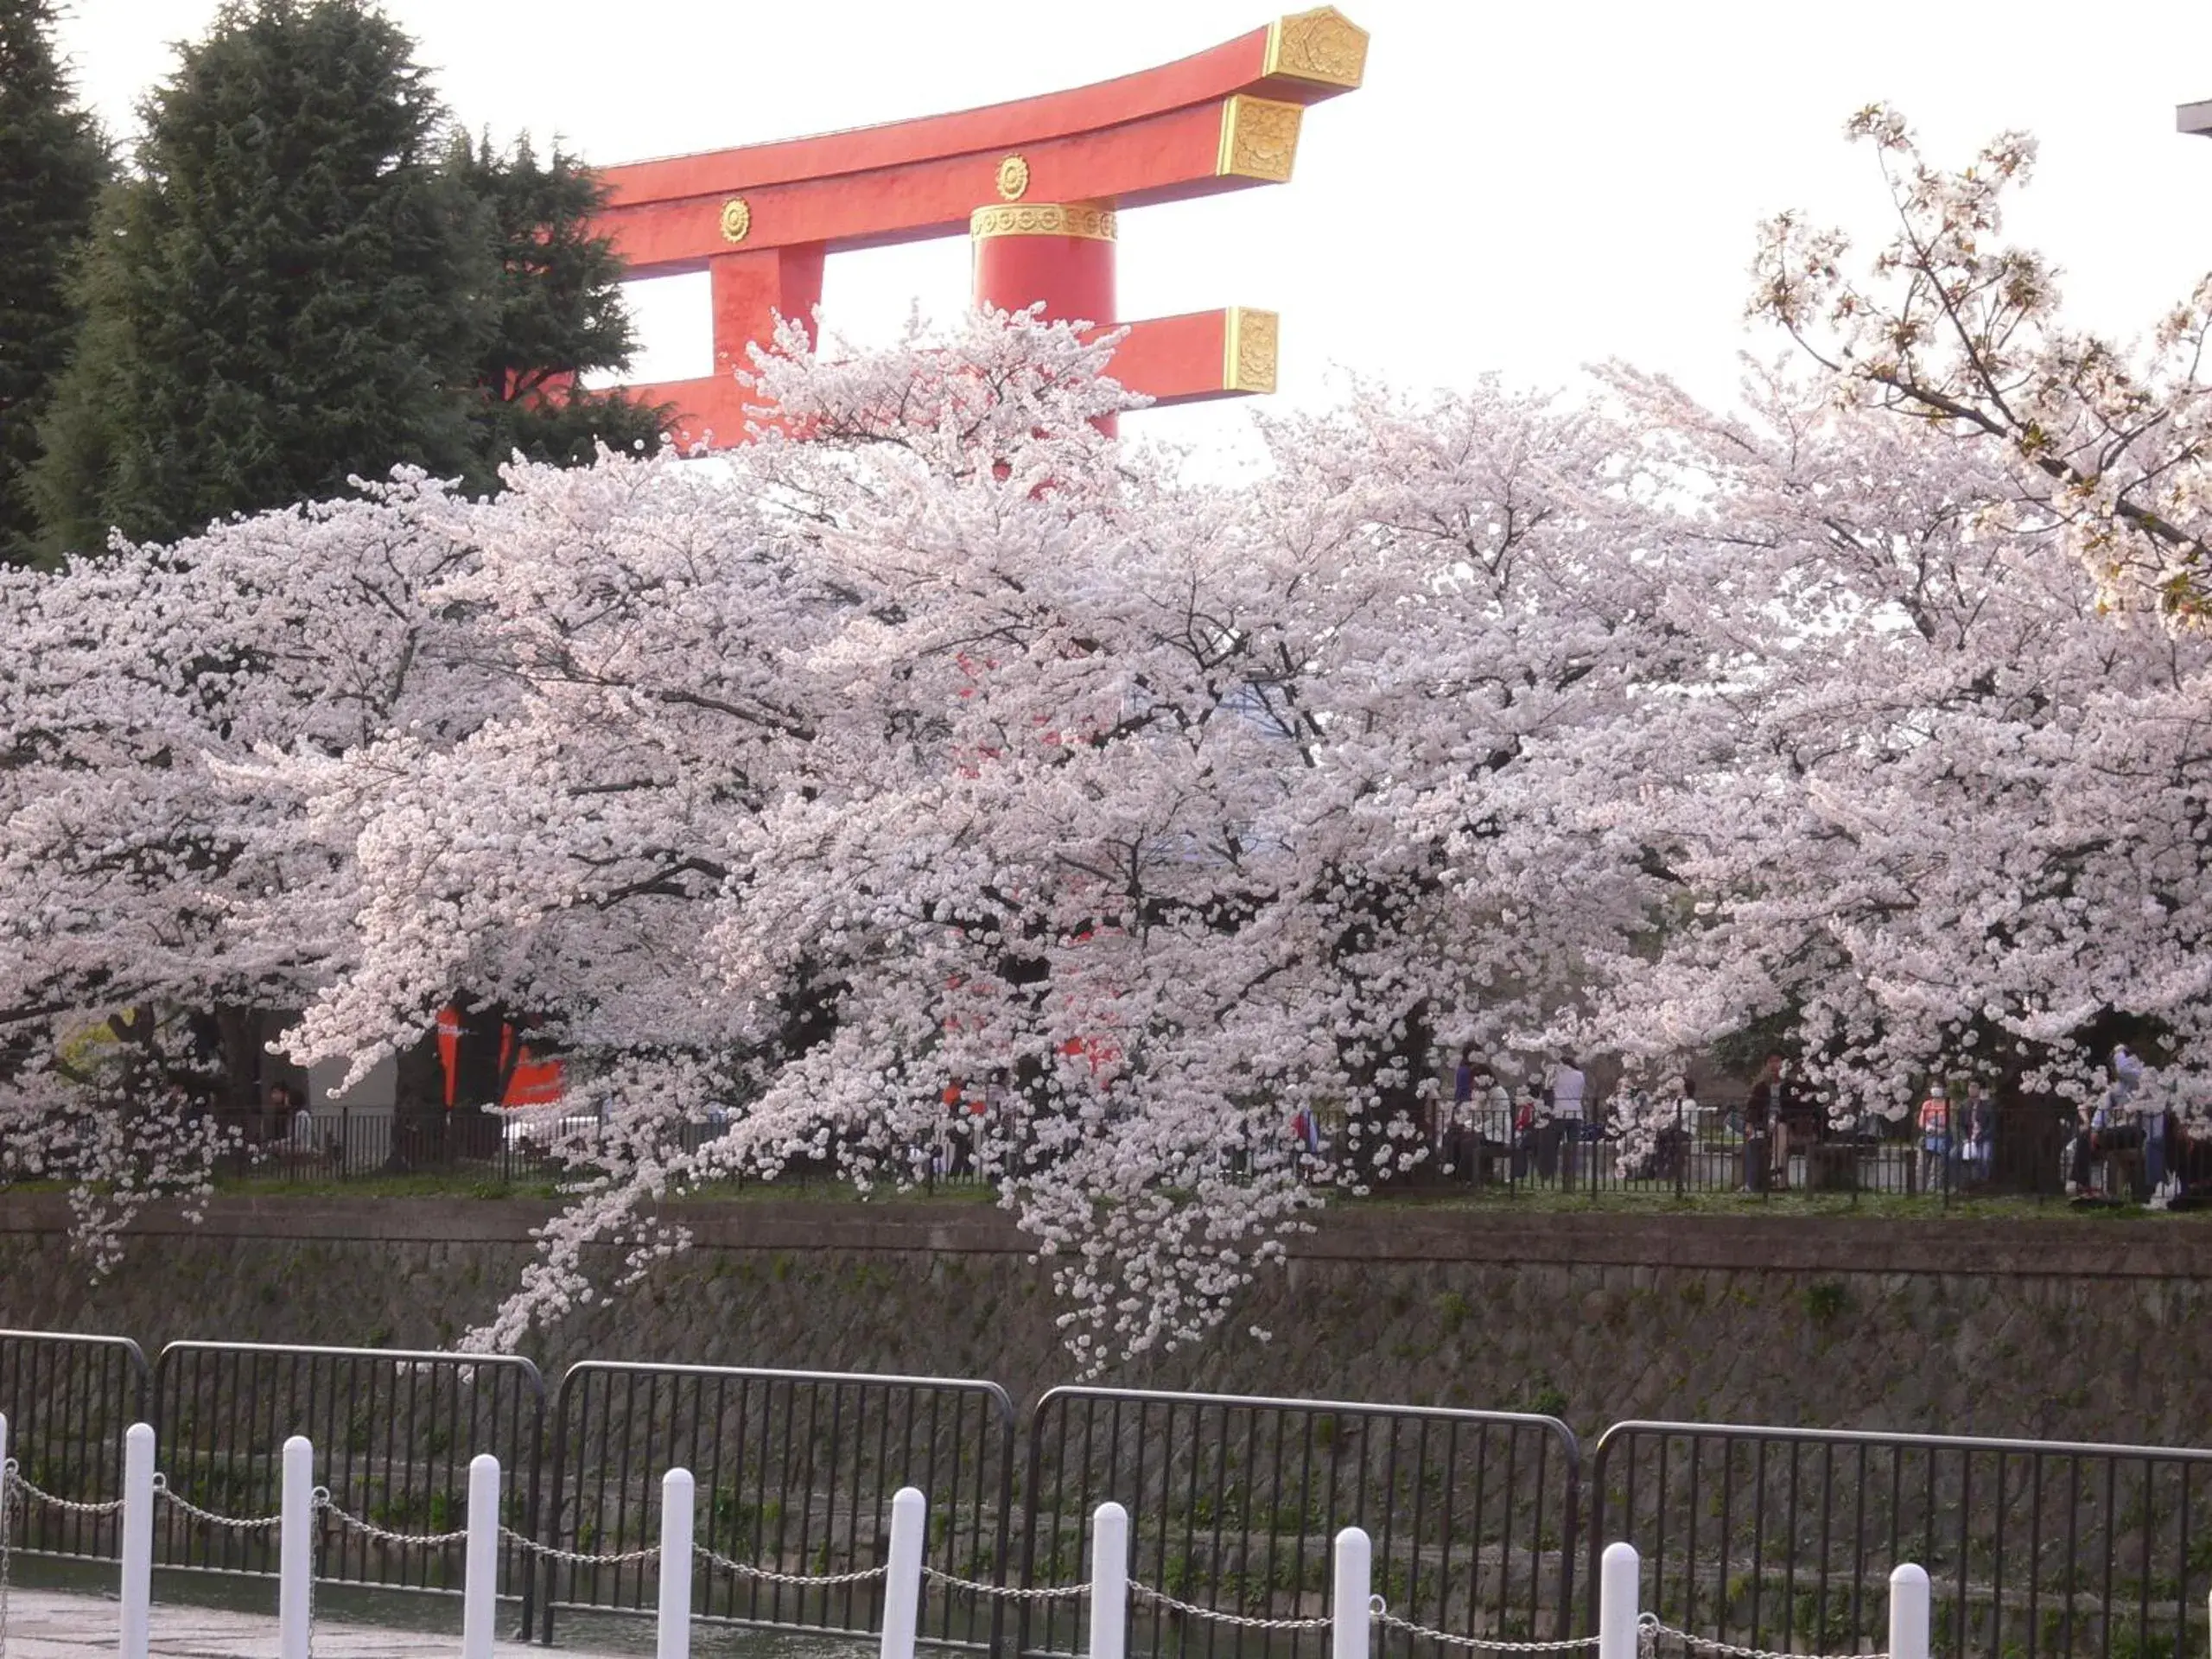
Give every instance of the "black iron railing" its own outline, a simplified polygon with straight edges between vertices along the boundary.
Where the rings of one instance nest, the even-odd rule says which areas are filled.
[[[617,1554],[649,1546],[658,1537],[659,1478],[671,1465],[690,1469],[697,1485],[696,1543],[726,1559],[790,1575],[836,1574],[880,1564],[887,1545],[890,1497],[912,1484],[929,1498],[926,1565],[960,1578],[998,1586],[1007,1582],[1015,1417],[1005,1390],[986,1381],[585,1361],[568,1370],[556,1395],[546,1542],[576,1554]],[[867,1632],[877,1627],[879,1581],[813,1589],[703,1567],[694,1577],[694,1611],[701,1620],[834,1632]],[[556,1608],[651,1610],[656,1600],[656,1566],[591,1567],[549,1558],[540,1636],[550,1642]],[[1001,1602],[942,1594],[925,1601],[920,1633],[925,1642],[949,1648],[992,1649],[998,1637]]]
[[[1968,1135],[1964,1107],[1954,1108],[1956,1121],[1924,1130],[1918,1122],[1869,1119],[1847,1130],[1798,1115],[1779,1125],[1752,1120],[1741,1100],[1673,1103],[1589,1119],[1556,1118],[1519,1123],[1499,1108],[1451,1119],[1438,1136],[1429,1180],[1479,1190],[1551,1192],[1601,1202],[1609,1197],[1682,1198],[1730,1194],[1764,1197],[1784,1192],[1950,1201],[1980,1197],[2058,1198],[2063,1194],[2071,1122],[2054,1107],[2013,1103],[1993,1109],[1978,1135]]]
[[[502,1472],[502,1522],[526,1539],[536,1535],[543,1437],[544,1387],[537,1368],[525,1358],[421,1351],[177,1341],[160,1352],[151,1393],[158,1467],[171,1490],[198,1507],[239,1518],[274,1515],[280,1503],[280,1450],[291,1434],[305,1435],[315,1447],[315,1477],[339,1508],[396,1533],[454,1532],[465,1523],[468,1463],[481,1452],[499,1458]],[[317,1571],[327,1580],[459,1594],[464,1560],[458,1543],[434,1549],[394,1548],[344,1528],[324,1538]],[[168,1567],[225,1573],[274,1573],[275,1534],[212,1527],[169,1505],[156,1512],[156,1561]],[[523,1547],[511,1541],[502,1548],[501,1592],[531,1608],[535,1580]]]
[[[2206,1592],[2212,1587],[2212,1534],[2202,1506],[2212,1484],[2212,1452],[2123,1446],[1630,1421],[1606,1430],[1592,1456],[1589,1549],[1623,1538],[1643,1554],[1646,1603],[1665,1621],[1755,1648],[1835,1652],[1878,1643],[1886,1618],[1886,1578],[1894,1563],[1910,1560],[1926,1568],[1933,1585],[1933,1652],[1949,1656],[2176,1656],[2205,1649]]]
[[[1359,1524],[1372,1535],[1374,1582],[1395,1611],[1431,1629],[1510,1637],[1565,1636],[1572,1621],[1580,1459],[1566,1425],[1541,1415],[1342,1402],[1068,1387],[1046,1393],[1030,1420],[1022,1567],[1025,1583],[1067,1583],[1087,1578],[1091,1516],[1101,1502],[1118,1501],[1131,1515],[1131,1575],[1193,1605],[1255,1618],[1295,1618],[1326,1609],[1332,1536],[1343,1526]],[[1321,1653],[1325,1640],[1210,1624],[1187,1636],[1208,1655]],[[1029,1615],[1020,1651],[1039,1656],[1081,1653],[1087,1603],[1074,1599]],[[1173,1618],[1151,1602],[1136,1610],[1131,1640],[1163,1653],[1182,1648]]]
[[[551,1109],[497,1113],[467,1111],[416,1116],[337,1109],[270,1113],[215,1114],[225,1147],[215,1172],[226,1182],[268,1185],[317,1185],[413,1174],[454,1174],[500,1185],[557,1180],[588,1160],[596,1118]],[[679,1124],[673,1133],[683,1150],[694,1151],[728,1128],[725,1123]]]
[[[1593,1203],[1801,1192],[1947,1204],[1976,1198],[2062,1198],[2071,1177],[2092,1197],[2136,1202],[2150,1198],[2160,1173],[2173,1177],[2184,1200],[2212,1201],[2212,1136],[2191,1138],[2177,1125],[2154,1159],[2138,1145],[2086,1147],[2073,1158],[2074,1119],[2056,1106],[2012,1102],[1993,1109],[1976,1135],[1961,1105],[1939,1127],[1869,1118],[1848,1130],[1798,1116],[1778,1127],[1750,1120],[1743,1101],[1725,1099],[1522,1122],[1511,1109],[1442,1108],[1427,1159],[1408,1179],[1415,1187],[1501,1196],[1541,1192]],[[556,1182],[590,1166],[593,1119],[558,1109],[396,1116],[390,1111],[327,1108],[283,1114],[221,1114],[226,1146],[215,1172],[225,1184],[282,1188],[424,1175],[490,1188]],[[915,1152],[911,1167],[918,1185],[969,1188],[988,1184],[957,1137]],[[842,1179],[834,1153],[791,1160],[769,1184],[800,1187]],[[728,1131],[727,1121],[676,1125],[671,1146],[692,1153]],[[1334,1179],[1340,1136],[1328,1134],[1307,1163],[1316,1181]],[[751,1184],[763,1178],[734,1170],[713,1178],[718,1186]]]
[[[327,1580],[441,1593],[461,1583],[460,1546],[407,1541],[460,1529],[470,1458],[490,1451],[504,1468],[502,1590],[550,1642],[556,1608],[643,1612],[654,1603],[661,1475],[680,1465],[696,1477],[694,1612],[705,1622],[851,1635],[876,1628],[890,1495],[912,1484],[929,1503],[922,1637],[934,1647],[1057,1658],[1081,1652],[1088,1607],[1080,1594],[1010,1604],[992,1590],[1080,1586],[1089,1577],[1093,1513],[1109,1498],[1129,1511],[1132,1577],[1154,1592],[1215,1613],[1294,1620],[1324,1607],[1334,1531],[1357,1523],[1373,1537],[1375,1586],[1398,1619],[1471,1639],[1550,1640],[1592,1629],[1597,1557],[1605,1542],[1625,1539],[1643,1555],[1645,1605],[1670,1625],[1764,1650],[1833,1653],[1880,1645],[1891,1568],[1916,1560],[1933,1580],[1936,1652],[2139,1659],[2203,1651],[2212,1573],[2212,1450],[1639,1421],[1607,1429],[1586,1461],[1567,1426],[1548,1416],[1351,1402],[1068,1387],[1042,1395],[1020,1435],[1006,1392],[980,1380],[583,1362],[564,1375],[550,1416],[537,1370],[516,1357],[188,1342],[165,1348],[154,1369],[123,1338],[0,1331],[0,1401],[24,1478],[10,1544],[36,1554],[113,1560],[119,1539],[109,1504],[120,1491],[122,1429],[141,1417],[156,1425],[158,1469],[178,1497],[235,1520],[274,1515],[283,1441],[304,1433],[336,1508],[403,1538],[327,1524],[317,1572]],[[1242,1659],[1306,1659],[1317,1637],[1179,1616],[1152,1595],[1133,1610],[1133,1651]],[[156,1510],[156,1560],[189,1571],[259,1574],[273,1570],[271,1535],[213,1526],[177,1503]],[[1388,1626],[1384,1652],[1413,1659],[1407,1635]]]
[[[10,1427],[8,1453],[34,1487],[75,1504],[99,1503],[122,1491],[124,1430],[146,1415],[150,1371],[138,1344],[124,1338],[0,1329],[0,1408]],[[116,1559],[120,1548],[119,1517],[40,1503],[27,1508],[10,1546],[29,1553],[75,1558]]]

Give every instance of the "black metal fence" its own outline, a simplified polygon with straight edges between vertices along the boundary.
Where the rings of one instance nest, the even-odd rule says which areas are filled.
[[[443,1534],[462,1526],[469,1459],[490,1451],[503,1465],[502,1592],[520,1600],[524,1627],[551,1641],[556,1609],[646,1610],[658,1586],[650,1566],[535,1559],[539,1544],[582,1555],[623,1555],[658,1541],[660,1476],[682,1465],[696,1479],[695,1614],[713,1622],[850,1635],[878,1626],[880,1586],[779,1582],[880,1566],[892,1492],[913,1484],[930,1503],[922,1637],[931,1646],[1054,1659],[1080,1652],[1088,1606],[1077,1596],[1008,1606],[990,1587],[1075,1586],[1089,1578],[1092,1513],[1110,1497],[1130,1512],[1132,1579],[1195,1607],[1250,1618],[1311,1617],[1325,1606],[1334,1531],[1357,1523],[1373,1538],[1375,1586],[1398,1618],[1470,1638],[1550,1640],[1591,1630],[1601,1547],[1624,1538],[1643,1555],[1643,1605],[1674,1626],[1760,1649],[1827,1653],[1880,1645],[1891,1568],[1913,1560],[1931,1575],[1937,1653],[2171,1659],[2204,1649],[2212,1570],[2212,1450],[1654,1422],[1616,1425],[1585,1459],[1567,1426],[1546,1416],[1360,1403],[1072,1388],[1048,1391],[1018,1437],[1013,1405],[996,1384],[969,1380],[582,1362],[564,1376],[549,1426],[537,1371],[515,1357],[185,1342],[165,1348],[150,1374],[137,1345],[118,1338],[0,1331],[0,1402],[25,1479],[71,1503],[103,1503],[120,1493],[123,1428],[140,1417],[156,1424],[158,1467],[176,1496],[241,1520],[276,1510],[282,1443],[295,1433],[315,1443],[317,1478],[340,1510],[400,1535]],[[386,1544],[325,1516],[319,1574],[327,1580],[438,1592],[459,1587],[461,1547]],[[1313,1638],[1177,1616],[1147,1596],[1135,1609],[1134,1651],[1307,1659]],[[274,1567],[269,1535],[210,1526],[171,1503],[157,1513],[156,1560],[185,1570],[264,1574]],[[10,1531],[14,1548],[43,1554],[113,1560],[118,1522],[30,1498]],[[1393,1630],[1385,1653],[1442,1659]]]
[[[1643,1554],[1644,1604],[1669,1624],[1755,1648],[1832,1652],[1878,1639],[1886,1620],[1887,1575],[1895,1563],[1911,1560],[1930,1574],[1933,1652],[1939,1655],[2101,1656],[2103,1659],[2169,1659],[2205,1650],[2207,1591],[2212,1588],[2212,1529],[2200,1507],[2212,1484],[2212,1452],[1988,1439],[1631,1422],[1608,1428],[1593,1451],[1588,1545],[1593,1564],[1604,1541],[1625,1538]]]
[[[275,1514],[280,1503],[282,1444],[292,1434],[307,1435],[315,1449],[315,1479],[346,1513],[398,1534],[449,1533],[465,1526],[468,1462],[483,1452],[500,1459],[502,1522],[524,1538],[535,1537],[543,1438],[544,1386],[536,1366],[523,1357],[181,1341],[164,1347],[155,1367],[152,1395],[157,1464],[171,1491],[200,1508],[241,1519]],[[457,1594],[462,1586],[463,1552],[459,1542],[432,1548],[392,1547],[336,1522],[326,1522],[317,1573],[327,1580]],[[168,1504],[156,1511],[155,1560],[177,1569],[267,1574],[276,1572],[274,1534],[211,1526]],[[535,1581],[529,1557],[511,1541],[501,1550],[501,1593],[520,1599],[526,1620]]]
[[[1789,1192],[1952,1200],[1983,1197],[2059,1198],[2064,1195],[2074,1122],[2062,1109],[2028,1103],[1993,1108],[1980,1135],[1969,1135],[1963,1107],[1939,1124],[1872,1120],[1848,1131],[1801,1117],[1779,1125],[1750,1123],[1742,1102],[1682,1103],[1592,1122],[1564,1119],[1518,1124],[1502,1109],[1481,1110],[1448,1128],[1439,1138],[1433,1179],[1477,1188],[1555,1192],[1598,1201],[1616,1194],[1661,1198],[1732,1194],[1763,1197]],[[2139,1159],[2107,1169],[2105,1157],[2093,1155],[2085,1187],[2124,1181],[2114,1197],[2147,1197]],[[2212,1185],[2212,1147],[2177,1149],[2173,1173]]]
[[[17,1463],[22,1477],[46,1493],[76,1504],[99,1504],[121,1492],[124,1430],[146,1416],[149,1370],[137,1343],[114,1337],[0,1330],[0,1408],[9,1425],[8,1456]],[[115,1560],[120,1548],[119,1517],[41,1504],[29,1507],[10,1535],[10,1546],[35,1554]]]
[[[696,1543],[728,1560],[789,1575],[831,1575],[875,1567],[886,1558],[891,1496],[903,1485],[920,1489],[931,1504],[925,1563],[954,1577],[1001,1586],[1007,1581],[1015,1416],[1007,1393],[992,1382],[586,1361],[566,1372],[556,1399],[547,1541],[574,1554],[621,1554],[652,1544],[659,1535],[659,1478],[671,1465],[690,1468],[696,1483]],[[709,1566],[693,1576],[694,1612],[702,1620],[837,1632],[868,1632],[880,1623],[880,1583],[804,1588]],[[561,1562],[549,1560],[540,1635],[550,1642],[556,1608],[651,1609],[658,1590],[652,1563],[612,1567]],[[988,1650],[995,1647],[1003,1602],[959,1592],[925,1599],[919,1634],[936,1646]]]
[[[2075,1122],[2056,1106],[2013,1102],[1993,1109],[1981,1135],[1969,1135],[1963,1107],[1939,1127],[1872,1119],[1849,1132],[1801,1118],[1777,1127],[1748,1124],[1743,1102],[1726,1100],[1613,1114],[1601,1121],[1558,1120],[1522,1124],[1503,1107],[1448,1118],[1414,1184],[1506,1195],[1540,1192],[1599,1203],[1611,1198],[1659,1199],[1797,1192],[1948,1202],[1974,1198],[2063,1198],[2072,1178],[2092,1197],[2126,1202],[2148,1198],[2159,1172],[2140,1147],[2086,1147],[2078,1161],[2072,1154]],[[421,1119],[336,1109],[220,1116],[228,1145],[216,1172],[225,1183],[284,1187],[431,1173],[496,1187],[561,1180],[588,1163],[593,1119],[546,1111],[448,1113]],[[2160,1165],[2178,1183],[2181,1205],[2212,1203],[2212,1137],[2190,1137],[2176,1124]],[[957,1135],[918,1160],[918,1179],[930,1187],[983,1183]],[[773,1185],[801,1186],[840,1178],[835,1154],[794,1160],[774,1177]],[[713,1122],[678,1126],[681,1149],[694,1152],[728,1128]],[[1326,1179],[1338,1148],[1328,1139],[1311,1160],[1316,1179]],[[733,1172],[719,1180],[738,1185],[761,1179]]]
[[[1087,1580],[1093,1511],[1116,1500],[1130,1513],[1130,1576],[1198,1607],[1260,1618],[1296,1618],[1326,1612],[1334,1533],[1357,1524],[1371,1534],[1373,1582],[1395,1612],[1433,1629],[1510,1638],[1564,1637],[1573,1621],[1580,1459],[1573,1433],[1556,1419],[1527,1414],[1327,1402],[1072,1388],[1047,1391],[1030,1421],[1021,1576],[1030,1585]],[[1156,1602],[1143,1603],[1131,1623],[1132,1644],[1163,1653],[1318,1655],[1326,1649],[1323,1632],[1296,1637],[1211,1622],[1186,1629]],[[1088,1600],[1072,1599],[1024,1618],[1022,1654],[1071,1656],[1083,1651]]]
[[[588,1156],[597,1119],[583,1113],[563,1116],[558,1109],[501,1112],[448,1112],[424,1117],[400,1116],[386,1111],[302,1110],[283,1113],[218,1114],[214,1118],[226,1144],[215,1172],[226,1182],[272,1185],[315,1185],[427,1173],[469,1176],[499,1185],[559,1179]],[[727,1125],[702,1122],[678,1126],[683,1149],[691,1152],[726,1130]]]

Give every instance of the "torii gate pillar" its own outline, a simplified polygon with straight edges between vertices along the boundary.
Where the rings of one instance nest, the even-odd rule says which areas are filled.
[[[718,448],[743,441],[746,399],[734,378],[752,344],[768,340],[778,316],[809,323],[820,300],[825,257],[838,251],[969,232],[973,245],[975,302],[1013,311],[1039,304],[1047,318],[1128,328],[1112,363],[1116,378],[1165,404],[1274,391],[1278,321],[1273,312],[1236,307],[1131,322],[1118,319],[1114,285],[1118,214],[1130,208],[1289,180],[1306,107],[1360,86],[1369,36],[1330,6],[1292,15],[1198,55],[1097,85],[950,115],[604,169],[610,196],[594,226],[612,237],[636,276],[708,270],[713,292],[714,373],[704,379],[639,387],[644,396],[679,407],[678,442]]]
[[[1019,204],[977,208],[970,219],[974,269],[974,300],[978,308],[1014,312],[1036,304],[1048,320],[1089,322],[1117,316],[1115,288],[1116,216],[1113,208],[1093,204]],[[1098,423],[1110,435],[1119,423],[1109,415]]]
[[[709,262],[715,378],[725,382],[748,364],[745,348],[750,341],[770,337],[760,330],[762,320],[779,316],[798,320],[812,333],[815,309],[820,304],[826,251],[821,243],[718,254]]]

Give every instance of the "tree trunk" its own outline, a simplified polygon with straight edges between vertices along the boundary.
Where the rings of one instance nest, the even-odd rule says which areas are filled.
[[[435,1028],[396,1057],[393,1133],[387,1168],[400,1173],[427,1159],[437,1142],[445,1114],[445,1075]]]
[[[259,1010],[232,1005],[218,1005],[213,1011],[219,1071],[213,1092],[218,1110],[233,1121],[250,1120],[263,1108],[262,1069],[264,1056]]]

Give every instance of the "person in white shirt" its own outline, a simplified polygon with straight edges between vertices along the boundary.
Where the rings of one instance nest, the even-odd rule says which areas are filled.
[[[1551,1080],[1551,1121],[1548,1130],[1554,1147],[1563,1137],[1567,1148],[1565,1167],[1566,1179],[1571,1185],[1575,1171],[1585,1125],[1586,1077],[1570,1054],[1560,1053]]]
[[[2079,1109],[2079,1126],[2067,1152],[2066,1193],[2070,1197],[2081,1196],[2088,1189],[2092,1159],[2120,1151],[2144,1147],[2147,1166],[2146,1122],[2137,1097],[2145,1083],[2145,1067],[2125,1045],[2113,1049],[2109,1063],[2113,1082],[2094,1105],[2084,1100]],[[2158,1150],[2163,1166],[2163,1135]]]
[[[1584,1121],[1584,1107],[1586,1082],[1586,1074],[1578,1068],[1572,1056],[1562,1054],[1559,1058],[1551,1082],[1553,1115],[1555,1120],[1580,1123]]]

